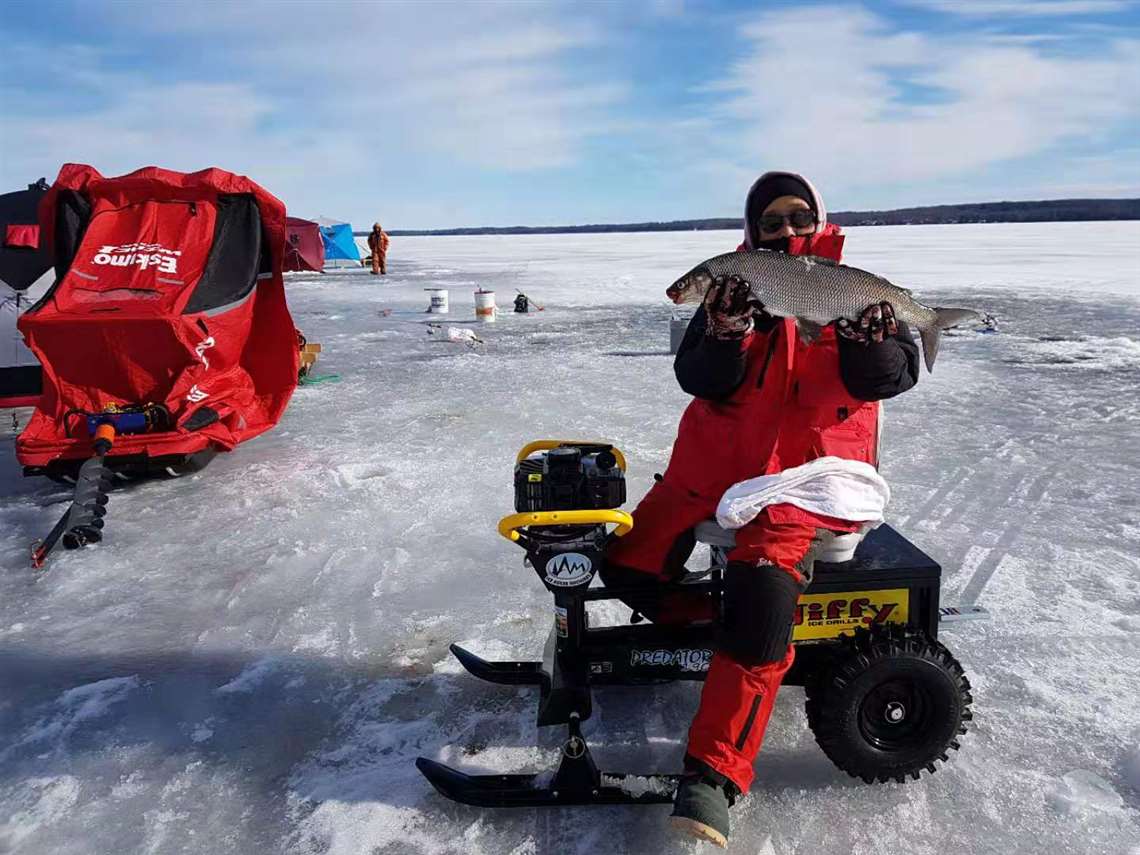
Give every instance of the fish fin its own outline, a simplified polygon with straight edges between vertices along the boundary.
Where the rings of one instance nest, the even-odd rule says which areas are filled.
[[[913,293],[911,290],[895,284],[884,277],[859,268],[829,259],[812,257],[813,261],[820,263],[838,267],[842,267],[851,272],[865,275],[875,280],[890,289],[894,289],[901,293],[913,298]]]
[[[971,309],[959,308],[943,308],[937,307],[933,309],[937,316],[937,326],[941,329],[947,329],[962,323],[973,320],[979,320],[983,319],[982,313]]]
[[[797,317],[795,322],[800,339],[806,344],[810,344],[819,339],[823,331],[823,325]]]
[[[928,373],[932,373],[933,367],[939,348],[941,334],[941,330],[939,326],[933,326],[920,331],[924,360]]]
[[[833,259],[821,256],[812,255],[808,256],[794,256],[797,258],[807,260],[815,264],[819,264],[832,267],[839,267],[844,266],[842,263]]]
[[[874,274],[868,274],[873,276],[889,289],[895,289],[908,297],[914,299],[914,294],[912,290],[898,285],[896,285],[884,277]]]

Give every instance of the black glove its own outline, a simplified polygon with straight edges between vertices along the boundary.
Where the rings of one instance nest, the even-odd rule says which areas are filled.
[[[706,334],[719,340],[740,340],[749,334],[754,327],[753,313],[761,309],[761,304],[752,297],[748,283],[738,277],[731,276],[717,278],[710,287],[704,299],[704,305],[707,315]]]
[[[882,342],[884,338],[898,335],[898,326],[892,305],[887,301],[867,307],[863,312],[857,326],[852,324],[846,318],[836,321],[836,332],[844,338],[867,345],[873,342]]]

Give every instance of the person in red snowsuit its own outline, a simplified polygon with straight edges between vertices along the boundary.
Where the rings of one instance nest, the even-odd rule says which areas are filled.
[[[877,464],[879,401],[902,393],[918,382],[919,352],[905,324],[895,319],[889,303],[867,307],[858,325],[842,321],[824,328],[822,337],[807,345],[797,334],[793,319],[773,317],[748,300],[747,286],[739,281],[715,282],[689,325],[673,366],[679,383],[694,398],[682,417],[667,470],[634,510],[634,529],[608,547],[603,575],[607,585],[657,585],[678,579],[694,546],[693,526],[711,517],[723,492],[735,482],[782,471],[826,455]],[[725,846],[729,830],[728,809],[737,794],[747,791],[778,688],[795,657],[790,641],[797,599],[810,580],[814,547],[827,532],[857,531],[860,524],[813,514],[790,505],[773,505],[738,532],[725,571],[720,637],[690,731],[683,779],[675,800],[673,822],[685,831]],[[840,260],[844,237],[838,227],[828,223],[822,198],[804,177],[791,173],[768,172],[757,179],[746,198],[744,250],[762,248]],[[639,610],[660,624],[713,618],[709,603],[676,595]]]
[[[370,249],[372,274],[386,275],[386,256],[390,242],[388,234],[382,229],[381,224],[376,222],[368,238],[368,245]]]

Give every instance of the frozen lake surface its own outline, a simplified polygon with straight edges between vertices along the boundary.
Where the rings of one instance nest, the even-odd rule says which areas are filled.
[[[70,497],[60,486],[20,476],[7,412],[0,450],[0,852],[31,853],[599,853],[698,851],[668,835],[665,807],[487,811],[456,805],[438,797],[412,765],[419,754],[481,772],[539,770],[555,764],[559,734],[536,731],[532,692],[479,683],[447,656],[452,640],[490,657],[537,658],[551,620],[549,596],[494,526],[512,507],[512,455],[528,439],[549,436],[605,438],[629,455],[631,497],[639,497],[666,463],[685,397],[672,376],[664,286],[701,259],[737,245],[735,233],[706,232],[627,235],[393,238],[389,277],[377,279],[360,270],[287,278],[296,325],[325,348],[316,372],[341,379],[299,389],[281,425],[193,477],[134,486],[112,494],[106,542],[79,553],[58,552],[40,576],[27,567],[29,543],[47,533]],[[962,333],[945,337],[935,373],[887,406],[883,471],[895,491],[887,519],[944,565],[944,602],[981,602],[994,617],[944,634],[974,684],[975,724],[951,762],[918,783],[866,786],[833,768],[807,730],[800,688],[781,691],[751,793],[734,809],[732,852],[825,855],[856,853],[1140,853],[1140,223],[850,228],[846,261],[890,277],[930,304],[980,306],[999,317],[1000,334]],[[697,683],[598,691],[586,732],[606,769],[675,771],[699,691]],[[547,309],[482,327],[479,348],[436,342],[425,333],[426,286],[450,289],[453,323],[471,321],[475,286],[494,289],[505,307],[520,287]]]

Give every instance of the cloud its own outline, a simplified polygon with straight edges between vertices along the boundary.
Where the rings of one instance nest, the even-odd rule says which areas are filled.
[[[902,0],[907,5],[967,17],[1066,17],[1123,12],[1136,8],[1136,3],[1131,0]]]
[[[591,74],[588,56],[604,45],[605,35],[580,19],[562,20],[556,7],[507,4],[257,4],[227,4],[206,14],[192,4],[110,4],[98,19],[112,37],[97,39],[101,47],[8,43],[5,48],[50,69],[51,87],[32,80],[24,90],[3,82],[6,108],[1,176],[9,183],[25,181],[24,174],[51,172],[68,159],[92,162],[108,174],[151,162],[181,169],[213,164],[248,173],[284,197],[305,207],[314,196],[349,198],[351,190],[392,199],[391,188],[433,178],[433,159],[442,173],[463,169],[521,174],[574,166],[591,138],[619,132],[623,122],[613,112],[630,94],[622,81]]]
[[[1086,0],[1072,18],[1034,22],[1035,33],[969,16],[939,30],[904,28],[863,7],[797,4],[761,14],[709,13],[706,5],[605,6],[504,3],[249,2],[200,7],[189,3],[106,4],[86,23],[29,36],[29,27],[7,33],[0,77],[0,186],[19,186],[76,159],[112,175],[150,163],[187,171],[213,165],[252,176],[301,215],[328,215],[405,226],[671,218],[736,214],[746,185],[762,168],[800,168],[825,186],[833,207],[876,207],[925,202],[1043,194],[1050,188],[1130,186],[1136,171],[1112,167],[1112,151],[1128,148],[1140,127],[1140,41],[1126,29],[1077,13],[1117,5],[1114,0]]]
[[[109,176],[152,164],[189,172],[212,166],[252,175],[271,188],[282,183],[292,185],[318,174],[344,180],[366,167],[369,153],[350,137],[331,137],[316,149],[302,130],[264,135],[260,127],[275,111],[275,102],[247,83],[178,83],[138,86],[127,74],[95,71],[79,66],[75,74],[103,92],[114,92],[107,105],[92,110],[68,110],[32,118],[4,120],[4,171],[7,185],[45,175],[51,181],[62,162],[89,162]]]
[[[513,172],[562,167],[577,161],[583,140],[611,129],[607,110],[627,97],[627,90],[619,81],[591,78],[582,54],[603,44],[605,36],[580,17],[563,19],[556,7],[505,3],[360,4],[356,3],[262,3],[230,7],[222,21],[213,23],[190,6],[156,8],[140,17],[138,7],[116,7],[124,25],[172,35],[200,26],[204,50],[217,52],[221,63],[235,63],[242,76],[289,100],[287,92],[305,92],[305,110],[314,109],[313,98],[340,132],[350,132],[382,150],[396,134],[405,149],[416,145],[471,165]]]
[[[967,183],[982,170],[1068,145],[1095,145],[1127,122],[1140,120],[1140,40],[1119,39],[1103,44],[1096,55],[1081,57],[1047,52],[1043,46],[963,34],[942,35],[898,30],[870,11],[845,7],[817,7],[764,15],[740,28],[744,49],[725,74],[703,87],[714,99],[705,113],[730,132],[722,134],[725,156],[774,168],[799,169],[843,195],[866,199],[883,190],[918,183],[959,179]]]
[[[649,0],[648,7],[650,14],[662,18],[677,18],[681,16],[685,13],[685,0]]]
[[[1066,170],[1064,176],[1047,184],[1048,194],[1054,197],[1086,198],[1107,197],[1135,197],[1140,195],[1140,148],[1134,147],[1114,151],[1111,155],[1092,155],[1073,158],[1071,169]],[[1026,190],[1032,191],[1032,187],[1020,189],[1021,198],[1027,198]]]

